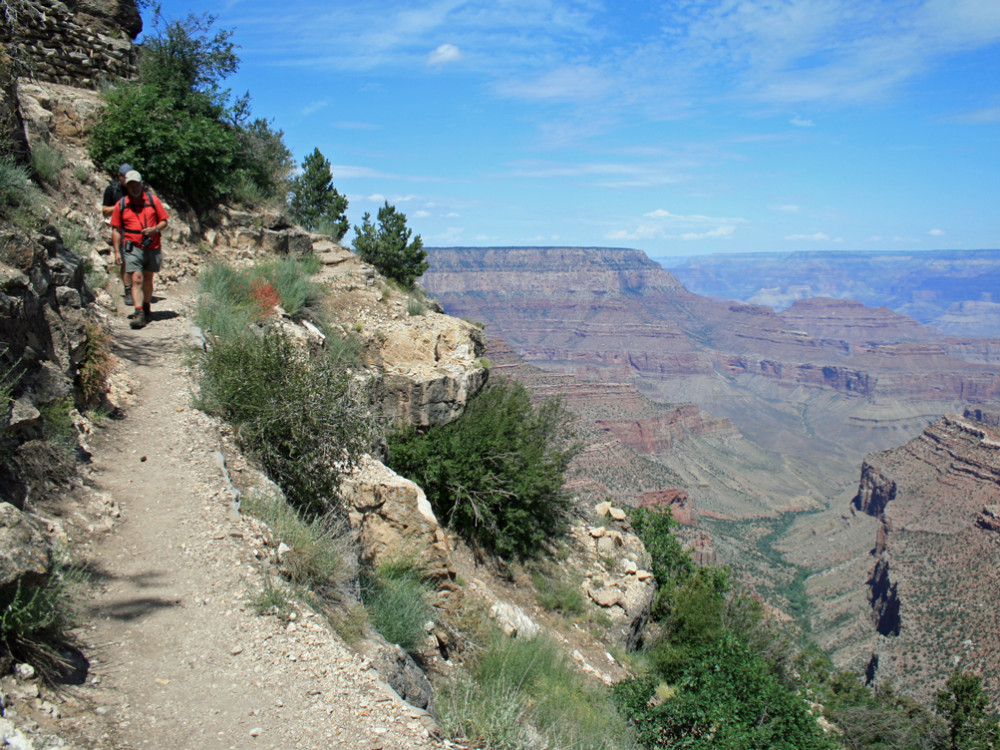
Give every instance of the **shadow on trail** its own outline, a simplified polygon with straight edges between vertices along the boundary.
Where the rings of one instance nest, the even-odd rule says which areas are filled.
[[[167,598],[151,596],[139,596],[125,599],[107,604],[91,604],[85,608],[91,617],[101,617],[125,621],[135,620],[158,610],[181,605],[181,600],[177,598]],[[113,573],[93,562],[88,562],[82,566],[82,572],[91,583],[104,583],[114,581],[139,590],[159,586],[164,572],[151,570],[129,575],[124,575]]]
[[[122,334],[114,337],[111,344],[113,353],[120,358],[136,365],[145,366],[150,365],[162,357],[164,345],[163,341],[155,338],[150,338],[140,335],[140,331],[133,331],[127,330]],[[170,311],[153,312],[151,317],[152,323],[177,317],[177,313]]]
[[[166,599],[159,597],[137,597],[106,605],[101,605],[88,608],[89,614],[93,617],[101,617],[126,622],[139,619],[160,610],[182,605],[180,599]]]

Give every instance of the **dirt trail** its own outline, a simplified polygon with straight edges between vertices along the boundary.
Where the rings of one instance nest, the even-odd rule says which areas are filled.
[[[430,739],[415,710],[393,696],[364,659],[349,651],[318,616],[301,607],[292,623],[257,615],[248,603],[250,592],[259,588],[262,577],[245,521],[233,512],[218,458],[219,431],[210,418],[191,408],[191,386],[184,367],[184,349],[189,336],[186,313],[189,289],[159,291],[151,324],[139,331],[130,330],[120,307],[113,323],[114,350],[137,383],[134,400],[121,420],[105,420],[94,432],[92,482],[98,490],[111,493],[123,512],[115,529],[94,544],[89,562],[96,575],[84,650],[91,662],[90,677],[81,691],[114,726],[101,744],[118,749],[159,748],[362,748],[439,748],[447,745]]]

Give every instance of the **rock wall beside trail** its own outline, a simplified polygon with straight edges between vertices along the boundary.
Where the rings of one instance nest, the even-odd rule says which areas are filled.
[[[31,66],[30,74],[35,80],[74,86],[80,88],[97,88],[101,83],[131,78],[136,74],[137,55],[132,41],[142,30],[141,18],[133,0],[69,0],[65,3],[58,0],[23,0],[13,4],[16,14],[13,42]]]
[[[83,306],[93,298],[84,281],[83,260],[65,248],[53,227],[31,235],[6,226],[0,230],[0,374],[12,399],[0,417],[0,447],[6,460],[0,461],[0,500],[22,507],[27,491],[24,477],[18,466],[21,446],[41,436],[42,422],[40,409],[58,400],[76,397],[76,378],[85,355],[87,315]]]

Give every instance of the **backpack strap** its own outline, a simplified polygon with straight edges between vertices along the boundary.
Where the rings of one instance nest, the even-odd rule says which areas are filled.
[[[124,218],[123,218],[128,196],[126,195],[121,198],[119,202],[119,210],[122,217],[122,234],[124,235],[126,231],[124,227]],[[144,208],[147,206],[156,208],[150,199],[148,192],[144,190],[142,193],[144,201]],[[133,212],[138,216],[140,216],[140,212],[133,210]],[[141,218],[139,223],[142,223]]]

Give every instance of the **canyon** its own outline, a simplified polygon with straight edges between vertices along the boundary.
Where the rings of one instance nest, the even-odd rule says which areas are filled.
[[[919,602],[935,578],[895,560],[897,555],[918,556],[917,533],[944,546],[962,543],[933,528],[892,537],[900,546],[879,550],[887,499],[874,490],[858,505],[868,473],[882,454],[934,433],[944,415],[967,414],[966,420],[991,420],[1000,402],[999,340],[950,335],[885,307],[829,297],[796,300],[780,313],[765,305],[707,298],[690,292],[671,274],[637,250],[590,248],[429,248],[430,269],[421,281],[450,314],[485,324],[493,376],[504,372],[523,380],[539,396],[560,392],[578,416],[586,447],[578,462],[586,479],[573,487],[629,506],[659,501],[676,504],[685,525],[679,531],[691,547],[734,569],[739,579],[760,593],[775,610],[797,620],[841,667],[929,695],[951,667],[955,654],[967,654],[963,666],[992,668],[985,646],[959,648],[968,638],[964,610],[994,598],[951,596],[967,576],[978,578],[971,590],[995,585],[970,559],[957,561],[937,604],[948,600],[951,620],[939,622]],[[997,518],[978,495],[969,522],[984,539],[996,539]],[[950,469],[943,451],[911,468],[898,464],[900,474],[915,477],[925,470],[946,477]],[[946,480],[922,498],[946,517],[952,504]],[[949,628],[948,647],[932,658],[931,635]],[[995,643],[1000,626],[983,622],[980,640]],[[926,644],[920,655],[905,656],[917,641]],[[932,567],[942,551],[936,547],[926,563]],[[983,561],[986,548],[969,546]],[[959,444],[950,460],[965,454]]]

